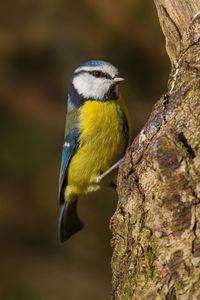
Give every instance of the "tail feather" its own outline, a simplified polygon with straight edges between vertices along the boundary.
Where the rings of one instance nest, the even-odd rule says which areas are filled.
[[[64,241],[69,239],[72,235],[81,230],[84,226],[83,222],[80,220],[77,214],[77,201],[79,200],[74,200],[76,201],[70,202],[65,201],[62,205],[61,207],[59,219],[58,223],[58,227],[59,233],[58,231],[59,236],[59,240],[63,243]]]

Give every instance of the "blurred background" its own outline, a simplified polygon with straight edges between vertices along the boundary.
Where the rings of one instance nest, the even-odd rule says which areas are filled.
[[[110,244],[111,234],[109,230],[109,221],[115,210],[117,203],[117,193],[109,189],[95,193],[81,199],[79,207],[80,215],[86,224],[85,229],[62,245],[57,240],[57,223],[59,208],[57,197],[59,169],[64,131],[66,95],[68,82],[74,69],[85,61],[92,59],[103,59],[111,62],[119,68],[121,76],[127,78],[122,87],[122,93],[127,103],[133,123],[133,137],[137,134],[146,121],[156,100],[165,92],[169,68],[169,61],[165,51],[164,39],[159,24],[153,1],[139,0],[84,0],[80,1],[68,0],[22,0],[14,1],[9,0],[1,2],[0,55],[0,120],[1,136],[0,159],[0,233],[1,237],[0,252],[0,300],[72,300],[109,299],[111,291],[111,277],[110,262],[112,251]]]

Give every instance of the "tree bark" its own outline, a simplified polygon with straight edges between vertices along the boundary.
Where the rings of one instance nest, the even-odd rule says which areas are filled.
[[[147,123],[128,150],[119,170],[118,181],[118,189],[119,199],[116,211],[111,220],[113,254],[112,259],[113,284],[112,299],[124,300],[129,299],[200,299],[200,0],[154,0],[162,29],[166,39],[166,49],[171,61],[172,67],[168,84],[168,91],[156,104]]]

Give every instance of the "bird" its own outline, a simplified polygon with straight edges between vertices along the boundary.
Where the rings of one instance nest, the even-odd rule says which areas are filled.
[[[67,112],[65,128],[65,136],[62,151],[62,155],[59,179],[59,191],[60,213],[58,223],[58,233],[61,244],[82,229],[84,225],[77,213],[77,204],[80,196],[89,192],[96,191],[102,186],[113,186],[114,182],[113,177],[125,153],[127,146],[129,145],[131,128],[130,123],[130,118],[125,103],[119,94],[119,85],[124,79],[120,77],[118,69],[109,62],[102,60],[90,60],[80,65],[74,72],[69,83],[68,91]]]

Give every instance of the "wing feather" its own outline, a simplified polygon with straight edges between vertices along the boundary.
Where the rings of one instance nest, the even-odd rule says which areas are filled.
[[[74,127],[66,137],[64,141],[62,153],[62,157],[60,170],[59,181],[59,197],[60,203],[63,203],[64,202],[64,198],[63,197],[62,192],[66,177],[67,171],[68,166],[71,159],[76,152],[79,146],[79,139],[80,133],[78,129],[79,128]]]

